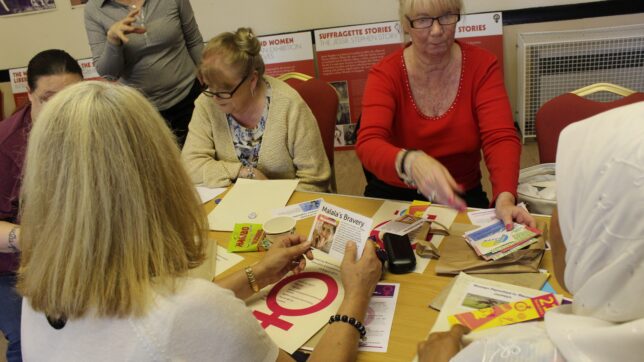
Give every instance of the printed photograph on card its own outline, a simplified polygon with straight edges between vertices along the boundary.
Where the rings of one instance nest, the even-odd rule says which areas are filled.
[[[355,144],[356,140],[356,134],[355,132],[356,124],[346,124],[342,125],[336,125],[334,137],[334,144],[336,147],[341,146],[350,146]]]
[[[338,109],[337,124],[350,124],[351,120],[351,115],[349,102],[348,101],[346,102],[342,102],[338,104]]]
[[[313,227],[312,247],[313,247],[328,254],[332,245],[336,230],[338,226],[339,221],[331,217],[324,215],[318,215],[316,218],[315,223]]]
[[[349,102],[348,82],[345,80],[340,80],[342,81],[337,81],[329,82],[329,84],[335,88],[338,93],[340,103],[341,102]]]
[[[506,301],[493,298],[486,296],[476,295],[478,294],[467,293],[463,301],[462,305],[469,308],[478,309],[488,308],[493,306],[502,304],[507,303]]]
[[[371,219],[367,217],[328,203],[323,203],[315,216],[313,225],[310,231],[308,239],[312,241],[312,247],[339,261],[343,259],[347,242],[352,241],[356,243],[357,251],[357,257],[361,256],[363,250],[370,232],[372,223]]]

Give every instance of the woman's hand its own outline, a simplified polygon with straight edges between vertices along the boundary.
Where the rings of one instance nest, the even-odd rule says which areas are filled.
[[[253,167],[254,179],[261,180],[268,180],[268,177],[258,169]]]
[[[257,281],[261,288],[276,282],[283,278],[290,270],[295,274],[300,273],[306,267],[306,260],[304,256],[310,260],[313,260],[313,255],[311,251],[311,241],[304,241],[302,237],[298,235],[291,235],[274,243],[273,244],[260,262],[253,268]]]
[[[461,186],[457,184],[447,169],[438,161],[432,157],[421,151],[409,151],[413,154],[408,155],[403,166],[406,172],[410,175],[420,192],[431,201],[447,205],[460,211],[466,210],[467,206],[465,202],[456,194],[464,192]]]
[[[136,21],[140,11],[138,8],[131,11],[126,17],[119,21],[113,24],[109,29],[107,33],[107,41],[114,45],[119,45],[124,44],[129,42],[127,35],[133,33],[141,34],[146,32],[145,28],[141,26],[137,26],[131,25]]]
[[[469,333],[469,329],[459,324],[451,326],[450,332],[436,332],[429,335],[427,340],[419,343],[417,351],[418,353],[418,360],[421,362],[437,362],[448,361],[460,351],[461,347],[461,340],[463,335]]]
[[[241,167],[237,177],[239,178],[243,178],[261,180],[268,180],[268,177],[258,169],[257,168],[244,166],[245,167]],[[250,178],[251,173],[251,171],[253,176],[251,177]]]
[[[510,192],[503,192],[498,195],[495,203],[496,217],[503,221],[506,226],[506,230],[510,231],[513,227],[513,221],[533,227],[536,227],[536,221],[529,212],[522,208],[515,205],[515,198]]]
[[[341,264],[341,277],[345,292],[345,300],[360,299],[368,301],[371,297],[377,283],[380,279],[382,268],[382,264],[376,253],[375,248],[372,242],[368,240],[365,246],[362,256],[356,262],[357,252],[357,245],[352,241],[347,242],[344,257]]]

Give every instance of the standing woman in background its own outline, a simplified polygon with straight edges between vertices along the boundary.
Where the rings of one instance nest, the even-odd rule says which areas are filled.
[[[180,146],[183,146],[194,107],[194,101],[200,93],[200,85],[195,75],[195,70],[201,56],[203,42],[189,0],[162,0],[158,1],[136,0],[90,0],[85,7],[85,26],[95,66],[99,74],[109,80],[116,80],[140,90],[154,104],[173,131]]]

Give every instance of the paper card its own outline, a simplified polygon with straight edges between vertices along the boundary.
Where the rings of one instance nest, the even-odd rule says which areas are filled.
[[[215,276],[216,270],[216,258],[218,254],[219,249],[216,240],[207,239],[204,249],[205,255],[205,259],[203,263],[195,268],[189,269],[187,273],[189,277],[196,278],[204,279],[210,281]]]
[[[315,260],[308,261],[305,271],[296,275],[289,275],[273,286],[265,288],[247,303],[253,314],[265,331],[279,347],[289,353],[293,353],[300,347],[328,322],[330,316],[335,314],[344,297],[344,291],[341,282],[339,265],[336,261],[318,250],[313,250]]]
[[[423,217],[429,220],[436,221],[442,225],[448,230],[450,229],[458,213],[459,212],[451,208],[440,206],[434,205],[430,205],[426,210],[423,215]],[[441,243],[433,244],[438,247]]]
[[[406,202],[400,202],[385,200],[376,212],[372,217],[374,227],[377,227],[385,222],[394,218],[399,215],[405,214],[408,209],[410,204]]]
[[[273,210],[272,212],[274,216],[290,216],[297,220],[300,220],[315,216],[321,205],[324,199],[320,198],[317,199],[300,203]]]
[[[205,186],[199,185],[195,186],[195,187],[198,193],[202,203],[205,203],[215,198],[227,190],[227,188],[210,188]]]
[[[559,306],[559,302],[554,294],[547,294],[510,303],[495,305],[491,307],[457,314],[448,317],[449,325],[460,324],[465,326],[473,331],[508,325],[542,318],[546,311]]]
[[[226,195],[219,205],[208,215],[209,225],[211,230],[222,231],[233,231],[235,223],[251,223],[262,224],[267,220],[272,217],[272,210],[285,206],[292,194],[298,184],[298,180],[260,180],[238,179],[235,184]]]
[[[361,351],[386,353],[387,351],[391,328],[393,321],[400,285],[397,283],[379,283],[376,288],[369,303],[364,323],[367,332],[365,341],[361,341],[359,349]]]
[[[243,260],[244,258],[236,254],[230,253],[224,248],[218,245],[217,246],[217,251],[215,269],[215,276],[219,275],[229,269]]]
[[[426,220],[420,217],[416,217],[408,214],[400,216],[381,225],[376,228],[379,232],[384,233],[390,233],[402,236],[406,235],[415,230],[421,227]]]
[[[447,297],[433,327],[430,332],[448,331],[450,328],[448,317],[455,314],[472,311],[478,309],[486,308],[501,304],[509,303],[544,295],[548,293],[539,290],[522,287],[500,282],[473,277],[464,273],[460,273],[455,279],[454,284]]]
[[[471,223],[474,225],[481,226],[487,225],[494,222],[498,220],[495,208],[489,209],[481,209],[473,211],[470,211],[467,213]],[[526,204],[522,202],[516,205],[520,207],[527,211]]]
[[[361,256],[370,233],[372,223],[372,219],[328,203],[323,202],[315,217],[313,226],[309,235],[308,240],[312,240],[312,247],[327,254],[338,261],[343,259],[346,243],[350,240],[355,242],[357,247],[357,258]]]
[[[414,200],[411,204],[408,211],[409,214],[414,216],[421,217],[424,215],[426,210],[431,206],[431,202],[426,201]]]

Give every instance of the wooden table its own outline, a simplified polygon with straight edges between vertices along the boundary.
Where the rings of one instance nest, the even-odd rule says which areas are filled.
[[[388,273],[384,275],[383,282],[401,283],[387,353],[359,352],[358,361],[411,361],[415,355],[417,343],[425,338],[438,316],[438,312],[428,307],[429,302],[446,286],[453,277],[436,275],[435,270],[436,261],[431,261],[423,274],[413,273],[399,275]],[[316,199],[322,197],[327,202],[369,217],[373,216],[385,200],[344,195],[301,192],[295,192],[289,200],[288,205]],[[220,276],[225,276],[254,263],[261,259],[262,253],[244,253],[245,260],[225,272]],[[313,218],[308,218],[297,222],[297,232],[306,238],[313,222]],[[230,232],[211,232],[210,236],[222,246],[226,247]],[[550,251],[546,251],[540,267],[553,273],[552,257]],[[466,213],[459,213],[453,223],[470,224]],[[555,290],[568,296],[559,285],[555,278],[551,277],[549,281]],[[549,224],[550,216],[536,216],[536,218]],[[215,206],[212,201],[205,205],[206,211],[210,212]]]

